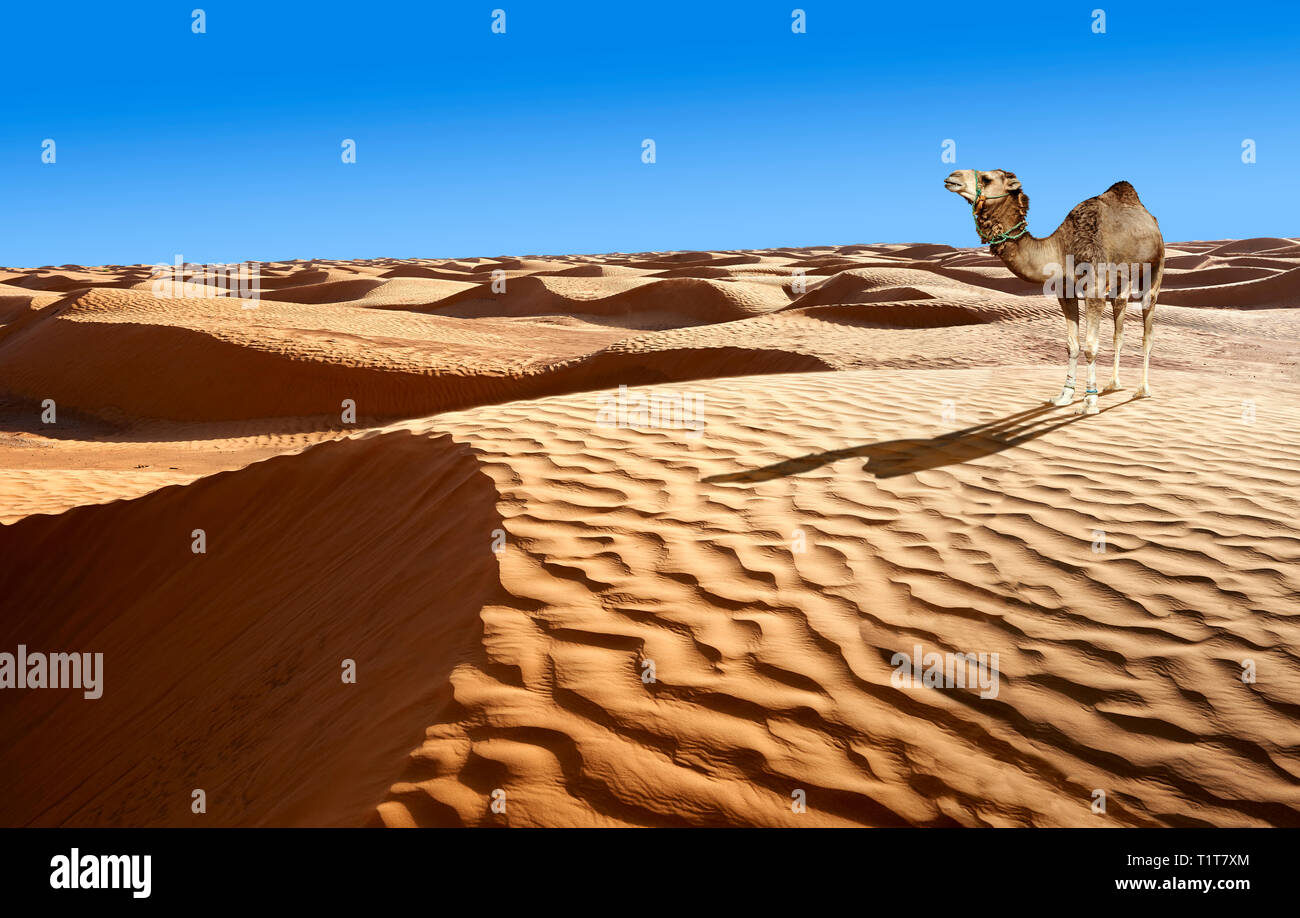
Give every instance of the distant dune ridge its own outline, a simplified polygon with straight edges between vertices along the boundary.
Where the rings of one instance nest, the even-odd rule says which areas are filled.
[[[526,258],[284,262],[262,265],[260,300],[157,297],[148,266],[0,268],[0,651],[103,653],[102,698],[69,689],[0,689],[0,825],[1016,826],[1300,825],[1300,240],[1271,238],[1170,244],[1152,362],[1153,400],[1129,402],[1141,354],[1124,356],[1126,391],[1104,396],[1095,418],[1043,404],[1058,391],[1063,335],[1059,307],[984,251],[916,244]],[[897,684],[895,658],[918,647],[938,655],[997,654],[997,689]],[[206,792],[207,812],[192,812],[193,790]]]

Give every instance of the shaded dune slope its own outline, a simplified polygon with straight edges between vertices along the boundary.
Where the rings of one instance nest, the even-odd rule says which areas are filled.
[[[65,691],[5,692],[0,698],[0,764],[7,790],[0,802],[0,823],[8,825],[344,825],[365,822],[404,754],[418,741],[429,713],[446,704],[449,672],[478,640],[477,610],[495,594],[494,569],[478,561],[498,520],[495,489],[466,449],[448,441],[403,433],[332,443],[138,498],[0,526],[0,548],[11,570],[0,634],[10,653],[21,641],[33,651],[72,647],[104,653],[104,697],[92,702]],[[190,813],[192,789],[206,790],[208,814]],[[207,554],[191,553],[192,530],[206,530]],[[343,660],[356,661],[357,685],[341,682]]]

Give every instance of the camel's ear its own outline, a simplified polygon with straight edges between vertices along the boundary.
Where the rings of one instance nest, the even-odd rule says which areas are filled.
[[[1004,171],[1005,186],[1008,192],[1020,190],[1021,188],[1021,183],[1014,173]]]

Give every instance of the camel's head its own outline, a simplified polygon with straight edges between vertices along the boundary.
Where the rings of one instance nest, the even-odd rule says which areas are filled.
[[[971,202],[975,225],[981,240],[995,246],[1024,235],[1027,231],[1025,223],[1029,201],[1014,173],[1003,170],[984,171],[972,170],[958,170],[950,174],[945,181],[945,188],[961,195],[966,201]]]
[[[1010,195],[1023,195],[1020,182],[1015,174],[1004,170],[983,171],[966,169],[954,171],[945,180],[945,187],[950,191],[957,193],[969,202],[980,208],[985,200],[997,200]]]

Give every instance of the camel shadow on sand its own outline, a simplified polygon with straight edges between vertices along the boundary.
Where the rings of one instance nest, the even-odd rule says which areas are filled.
[[[931,437],[883,441],[804,455],[759,468],[707,477],[705,483],[752,483],[800,474],[848,458],[867,458],[864,469],[878,479],[891,478],[983,458],[1022,444],[1094,415],[1079,415],[1072,412],[1062,418],[1058,407],[1044,404],[991,421]],[[1099,415],[1128,403],[1131,399],[1101,408]]]

